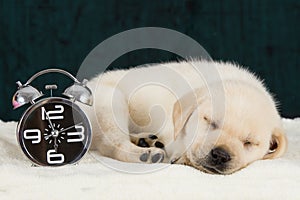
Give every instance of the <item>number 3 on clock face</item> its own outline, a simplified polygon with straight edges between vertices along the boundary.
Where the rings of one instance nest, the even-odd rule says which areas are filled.
[[[50,166],[57,166],[75,163],[80,160],[87,151],[91,142],[91,126],[84,112],[75,104],[68,100],[57,97],[44,99],[31,106],[25,113],[18,125],[17,135],[20,145],[26,156],[32,160],[35,163],[39,165]]]

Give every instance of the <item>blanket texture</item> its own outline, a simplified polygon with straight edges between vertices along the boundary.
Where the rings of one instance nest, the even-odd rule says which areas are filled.
[[[17,143],[15,132],[16,126],[16,122],[4,122],[0,121],[0,199],[76,199],[185,199],[273,199],[300,199],[300,119],[288,120],[290,119],[283,119],[284,125],[289,142],[288,150],[284,157],[274,160],[267,160],[257,161],[248,167],[231,175],[224,176],[220,175],[209,175],[188,166],[161,164],[146,165],[144,164],[131,164],[134,169],[160,169],[152,172],[135,174],[126,173],[117,171],[107,166],[122,166],[124,163],[107,158],[96,156],[96,152],[88,152],[78,165],[72,165],[55,168],[45,167],[32,167],[30,162],[23,154]]]

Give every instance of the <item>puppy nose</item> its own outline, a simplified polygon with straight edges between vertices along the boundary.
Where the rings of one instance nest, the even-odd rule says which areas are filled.
[[[216,165],[223,165],[231,160],[231,159],[230,155],[222,148],[218,147],[213,149],[212,149],[210,153],[210,157],[213,164]]]

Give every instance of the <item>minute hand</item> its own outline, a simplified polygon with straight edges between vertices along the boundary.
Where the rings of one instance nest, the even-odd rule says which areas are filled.
[[[66,131],[67,130],[74,128],[75,126],[82,125],[82,122],[81,122],[77,124],[64,129],[59,131],[58,134]]]

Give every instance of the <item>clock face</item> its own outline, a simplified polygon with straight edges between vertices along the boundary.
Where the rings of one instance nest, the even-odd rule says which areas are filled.
[[[39,165],[48,166],[58,166],[75,163],[80,160],[87,151],[91,142],[91,127],[88,119],[82,110],[77,105],[66,99],[55,97],[43,99],[31,106],[24,114],[18,125],[17,132],[18,140],[23,151],[30,160]]]

